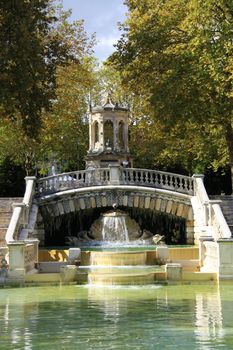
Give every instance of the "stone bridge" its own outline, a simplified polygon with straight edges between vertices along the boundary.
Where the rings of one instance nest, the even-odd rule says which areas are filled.
[[[51,219],[82,210],[111,207],[114,205],[125,208],[138,208],[146,210],[150,210],[182,218],[186,220],[187,234],[187,241],[193,244],[194,235],[193,212],[191,200],[194,192],[194,178],[190,177],[153,170],[129,168],[126,169],[118,166],[111,166],[108,168],[103,168],[65,173],[41,179],[37,181],[37,201],[42,217]],[[43,232],[37,236],[43,242]]]
[[[186,225],[187,243],[199,244],[200,267],[204,271],[217,271],[219,278],[228,278],[233,276],[233,259],[227,257],[232,255],[233,242],[231,238],[231,232],[221,210],[219,201],[209,199],[204,186],[202,174],[191,177],[153,170],[126,168],[118,166],[110,166],[112,167],[59,174],[37,180],[35,177],[27,177],[25,194],[22,203],[14,203],[12,217],[5,237],[9,253],[9,264],[12,268],[13,279],[14,269],[21,271],[17,260],[20,256],[22,264],[31,268],[38,260],[38,239],[43,245],[44,235],[44,226],[45,220],[53,220],[57,218],[62,218],[69,213],[82,212],[97,208],[108,208],[115,204],[121,207],[130,208],[139,208],[156,212],[160,212],[185,219]]]
[[[191,177],[154,170],[131,168],[125,168],[118,166],[111,166],[106,168],[91,169],[60,174],[39,179],[31,177],[26,178],[27,185],[23,202],[15,205],[13,216],[6,235],[6,242],[18,239],[22,240],[31,237],[38,238],[43,244],[44,236],[44,221],[63,216],[67,214],[90,209],[111,207],[115,204],[120,207],[150,210],[182,218],[186,220],[187,243],[197,243],[200,236],[209,236],[215,239],[232,237],[218,202],[209,200],[203,182],[203,175],[195,175]]]
[[[103,168],[65,173],[39,179],[31,178],[26,178],[27,184],[23,203],[15,204],[13,215],[6,237],[6,242],[19,239],[23,240],[31,237],[38,238],[43,245],[44,237],[44,222],[73,212],[84,211],[90,209],[111,207],[115,204],[120,207],[137,208],[159,212],[185,219],[186,223],[186,235],[187,243],[197,243],[200,236],[213,236],[217,238],[226,236],[231,237],[229,230],[218,203],[210,201],[204,187],[202,176],[196,175],[189,177],[176,174],[153,170],[129,168],[124,168],[117,166],[111,166],[107,168]]]
[[[103,207],[111,207],[115,204],[118,206],[155,210],[182,217],[186,219],[192,210],[191,201],[194,190],[194,179],[189,177],[157,171],[130,168],[126,169],[119,167],[111,167],[106,169],[90,170],[67,173],[38,180],[37,189],[38,203],[43,212],[45,209],[50,216],[59,216],[67,213],[90,208]]]

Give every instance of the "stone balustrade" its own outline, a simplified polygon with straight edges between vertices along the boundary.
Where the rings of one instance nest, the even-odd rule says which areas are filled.
[[[98,168],[66,173],[39,179],[37,182],[37,192],[38,196],[43,196],[70,189],[92,186],[121,185],[132,185],[150,187],[169,190],[190,195],[193,195],[193,178],[191,177],[175,174],[153,170],[130,168],[124,168],[112,165],[108,168]]]
[[[211,235],[214,239],[216,241],[221,238],[227,239],[231,237],[231,232],[224,216],[221,209],[220,205],[221,201],[210,200],[206,191],[203,181],[204,175],[194,175],[194,195],[197,199],[199,204],[200,214],[202,217],[203,226],[210,227],[211,229]]]
[[[40,197],[40,195],[45,195],[76,188],[80,188],[92,186],[105,185],[109,184],[110,180],[110,168],[100,168],[98,169],[91,169],[64,173],[60,174],[39,179],[37,182],[37,193]]]
[[[6,242],[9,243],[9,242],[14,240],[15,238],[20,236],[20,232],[24,229],[28,229],[29,217],[31,212],[32,204],[35,192],[36,177],[27,177],[25,178],[26,182],[26,187],[24,197],[22,203],[13,203],[13,212],[9,226],[6,235]]]
[[[221,201],[211,200],[209,202],[209,225],[213,227],[213,236],[215,241],[216,241],[223,238],[225,239],[227,238],[231,238],[232,235],[228,225],[222,212],[220,205]]]
[[[141,186],[151,187],[164,189],[180,193],[188,194],[193,196],[193,178],[191,177],[176,174],[165,172],[153,170],[132,168],[122,169],[123,184],[129,184]]]

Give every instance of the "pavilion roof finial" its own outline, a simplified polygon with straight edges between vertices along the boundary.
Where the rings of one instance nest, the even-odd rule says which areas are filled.
[[[115,105],[112,100],[112,93],[110,92],[108,92],[105,103],[104,102],[104,107],[113,108],[115,107]]]

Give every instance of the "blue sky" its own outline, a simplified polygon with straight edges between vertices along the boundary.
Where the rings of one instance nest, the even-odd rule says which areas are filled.
[[[72,20],[79,19],[84,19],[85,29],[90,34],[96,32],[97,42],[95,49],[95,53],[96,57],[103,61],[114,51],[113,44],[116,43],[120,36],[120,33],[118,29],[117,23],[124,20],[127,9],[122,0],[63,0],[63,5],[65,9],[71,8],[73,13],[71,18]]]

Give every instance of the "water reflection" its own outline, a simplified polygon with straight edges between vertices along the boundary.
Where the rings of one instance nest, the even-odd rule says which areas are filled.
[[[0,349],[62,349],[151,349],[161,348],[184,349],[215,349],[219,347],[227,349],[233,348],[231,302],[233,298],[233,286],[222,286],[175,286],[115,287],[77,287],[73,286],[0,290]]]
[[[196,319],[195,326],[196,324],[195,333],[197,341],[200,345],[200,349],[209,349],[209,345],[214,341],[221,344],[224,337],[223,322],[222,308],[219,287],[216,293],[205,293],[207,294],[199,293],[196,294]]]

